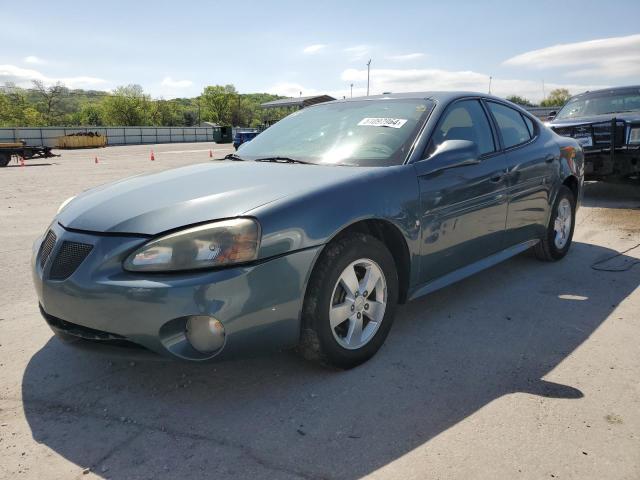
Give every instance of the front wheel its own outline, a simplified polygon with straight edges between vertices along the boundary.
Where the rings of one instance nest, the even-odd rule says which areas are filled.
[[[393,321],[398,295],[398,279],[394,259],[384,244],[372,236],[361,234],[356,234],[341,238],[327,245],[312,274],[304,302],[302,332],[300,348],[305,357],[341,368],[352,368],[364,362],[374,355],[384,342]]]
[[[6,154],[0,153],[0,167],[6,167],[9,163],[11,159],[11,155],[10,154]]]
[[[564,257],[567,253],[571,245],[575,224],[575,213],[576,201],[572,191],[567,187],[562,185],[559,189],[551,214],[550,221],[544,238],[536,245],[535,250],[536,255],[540,260],[547,261],[557,261]]]

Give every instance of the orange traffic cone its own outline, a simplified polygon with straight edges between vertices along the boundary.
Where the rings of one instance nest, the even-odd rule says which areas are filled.
[[[94,163],[97,164],[99,163],[98,157],[96,156],[95,155]]]
[[[213,158],[213,152],[211,148],[209,151],[209,158]]]
[[[155,160],[155,158],[153,150],[151,150],[150,156],[150,160],[153,161]]]

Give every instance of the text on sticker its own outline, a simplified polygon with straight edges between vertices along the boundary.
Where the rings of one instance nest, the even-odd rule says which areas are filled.
[[[388,127],[393,128],[401,128],[407,121],[407,119],[385,118],[364,118],[357,124],[360,126]]]

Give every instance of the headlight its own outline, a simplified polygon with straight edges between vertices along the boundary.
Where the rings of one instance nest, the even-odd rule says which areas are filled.
[[[60,204],[56,213],[57,214],[61,212],[76,196],[73,196],[68,198]]]
[[[215,222],[179,231],[151,241],[132,253],[124,262],[125,270],[137,272],[163,272],[189,270],[226,266],[256,260],[260,238],[260,226],[254,219],[240,218]]]
[[[640,127],[635,127],[630,130],[629,143],[632,144],[640,144]]]

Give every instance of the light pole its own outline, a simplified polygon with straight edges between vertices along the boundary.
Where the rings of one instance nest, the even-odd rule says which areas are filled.
[[[353,98],[353,83],[350,84],[351,92],[351,98]]]
[[[370,75],[370,68],[371,60],[370,58],[367,64],[367,96],[369,96]]]
[[[491,90],[492,76],[490,76],[489,79],[489,86],[488,93],[491,94]]]

